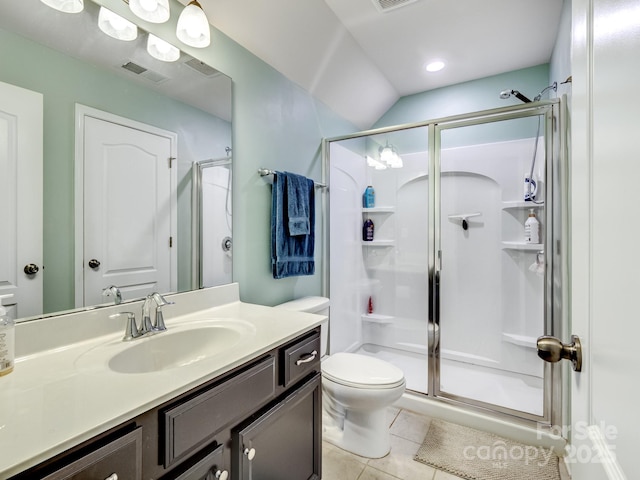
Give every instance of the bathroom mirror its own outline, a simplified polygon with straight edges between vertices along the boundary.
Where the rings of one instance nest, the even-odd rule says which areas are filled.
[[[76,202],[83,200],[73,197],[76,183],[74,163],[76,155],[76,106],[81,105],[175,133],[177,140],[177,154],[170,168],[177,168],[175,233],[170,240],[177,253],[177,265],[172,266],[178,292],[200,287],[194,280],[198,267],[194,265],[193,236],[192,166],[204,160],[229,157],[232,146],[232,80],[214,68],[182,52],[176,62],[164,62],[150,56],[147,50],[147,33],[140,28],[134,41],[121,41],[107,35],[98,28],[99,4],[86,0],[83,12],[75,14],[58,12],[37,0],[0,3],[0,81],[42,94],[44,115],[43,192],[43,263],[38,273],[43,281],[42,314],[35,318],[95,305],[78,303],[77,280],[79,273],[76,263],[78,245],[76,229]],[[221,207],[228,210],[228,222],[224,236],[231,236],[230,201]],[[231,161],[224,168],[231,179]],[[20,321],[24,316],[18,307],[15,315]],[[230,251],[224,268],[230,271]],[[104,297],[104,304],[113,304],[112,298]],[[222,277],[231,282],[229,274]],[[121,188],[110,184],[109,188]]]

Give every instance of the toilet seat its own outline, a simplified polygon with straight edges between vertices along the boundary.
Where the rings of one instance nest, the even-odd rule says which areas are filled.
[[[387,389],[399,387],[404,384],[404,375],[402,370],[385,361],[364,355],[340,352],[330,356],[321,363],[321,368],[323,377],[336,383],[346,386],[363,389]]]

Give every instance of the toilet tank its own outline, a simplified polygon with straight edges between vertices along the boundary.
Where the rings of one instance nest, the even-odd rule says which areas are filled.
[[[328,316],[330,303],[329,299],[325,297],[313,296],[307,296],[275,306],[275,308],[282,308],[287,310],[310,313]],[[321,324],[321,356],[325,356],[327,353],[328,335],[328,319]]]

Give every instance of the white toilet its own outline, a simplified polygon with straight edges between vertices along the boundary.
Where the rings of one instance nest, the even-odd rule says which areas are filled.
[[[402,370],[384,361],[364,355],[349,353],[337,353],[327,357],[328,321],[321,325],[323,412],[323,438],[338,447],[364,457],[377,458],[385,456],[390,450],[390,437],[386,409],[401,397],[405,390],[405,380]],[[276,306],[289,310],[329,315],[329,299],[322,297],[306,297]]]

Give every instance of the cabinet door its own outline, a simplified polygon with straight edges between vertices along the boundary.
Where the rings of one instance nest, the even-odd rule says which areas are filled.
[[[250,423],[240,426],[233,431],[233,466],[232,470],[234,479],[251,480],[300,480],[321,478],[321,375],[317,373],[273,407],[266,411]]]

